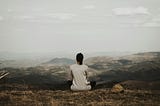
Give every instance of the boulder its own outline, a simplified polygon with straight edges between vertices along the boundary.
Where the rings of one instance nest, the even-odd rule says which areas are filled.
[[[117,84],[113,86],[111,90],[112,93],[120,93],[124,92],[124,88],[121,86],[123,85]]]

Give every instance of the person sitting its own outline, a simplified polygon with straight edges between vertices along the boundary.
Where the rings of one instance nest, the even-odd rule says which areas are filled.
[[[76,59],[77,63],[70,66],[70,70],[68,74],[68,84],[70,85],[70,89],[73,91],[76,91],[89,90],[93,89],[95,87],[96,83],[95,81],[91,81],[91,82],[87,80],[88,78],[88,66],[84,64],[83,63],[83,59],[84,57],[82,53],[78,53],[76,56]]]

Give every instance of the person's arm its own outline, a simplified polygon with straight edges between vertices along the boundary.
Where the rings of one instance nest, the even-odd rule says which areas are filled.
[[[73,75],[72,76],[72,71],[70,69],[67,74],[68,74],[67,79],[67,83],[70,87],[72,85]]]
[[[73,77],[72,70],[70,69],[67,74],[67,79],[68,81],[72,81],[73,79]]]
[[[85,71],[86,77],[87,81],[89,77],[89,75],[88,70]]]
[[[90,84],[91,83],[87,80],[89,80],[89,76],[88,67],[87,68],[85,71],[87,81],[86,84]]]

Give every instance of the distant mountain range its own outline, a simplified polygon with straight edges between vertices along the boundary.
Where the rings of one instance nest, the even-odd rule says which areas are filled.
[[[143,81],[146,83],[151,84],[156,84],[155,87],[153,86],[152,88],[158,88],[160,83],[160,56],[160,52],[147,52],[145,53],[141,53],[123,56],[117,57],[101,56],[91,57],[86,59],[84,63],[89,66],[89,70],[90,80],[95,80],[98,82],[111,82],[113,81],[118,82],[122,82],[130,80],[135,80],[136,82]],[[31,67],[19,68],[8,67],[0,69],[0,72],[4,70],[10,73],[7,81],[10,83],[23,84],[23,83],[35,86],[35,85],[40,87],[44,86],[44,87],[48,88],[49,86],[53,88],[60,85],[56,85],[59,84],[63,84],[66,79],[67,74],[67,70],[69,70],[69,65],[74,64],[75,62],[76,61],[68,58],[54,58],[49,61],[45,62],[44,62],[38,66]],[[132,81],[128,82],[123,84],[126,84],[130,83]],[[1,63],[3,64],[3,60]],[[136,89],[136,85],[135,83],[135,87]]]
[[[47,62],[46,62],[42,64],[49,65],[70,65],[75,63],[75,61],[71,59],[67,58],[55,58]]]
[[[110,70],[114,68],[115,69],[117,67],[124,66],[128,66],[128,67],[134,64],[148,61],[152,62],[153,61],[158,61],[160,58],[160,52],[148,52],[144,53],[141,53],[129,55],[117,57],[100,56],[95,57],[91,57],[85,60],[85,63],[91,67],[97,69],[101,69],[99,70],[105,69]]]
[[[140,53],[126,56],[120,57],[97,57],[89,58],[85,61],[87,65],[91,68],[95,69],[96,70],[101,73],[98,76],[103,80],[117,80],[121,81],[126,80],[143,80],[147,81],[160,80],[160,52],[148,52],[146,53]]]

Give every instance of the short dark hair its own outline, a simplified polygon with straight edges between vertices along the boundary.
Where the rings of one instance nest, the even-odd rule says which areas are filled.
[[[83,59],[84,57],[82,53],[78,53],[76,56],[77,63],[78,61],[81,66],[83,63]]]

